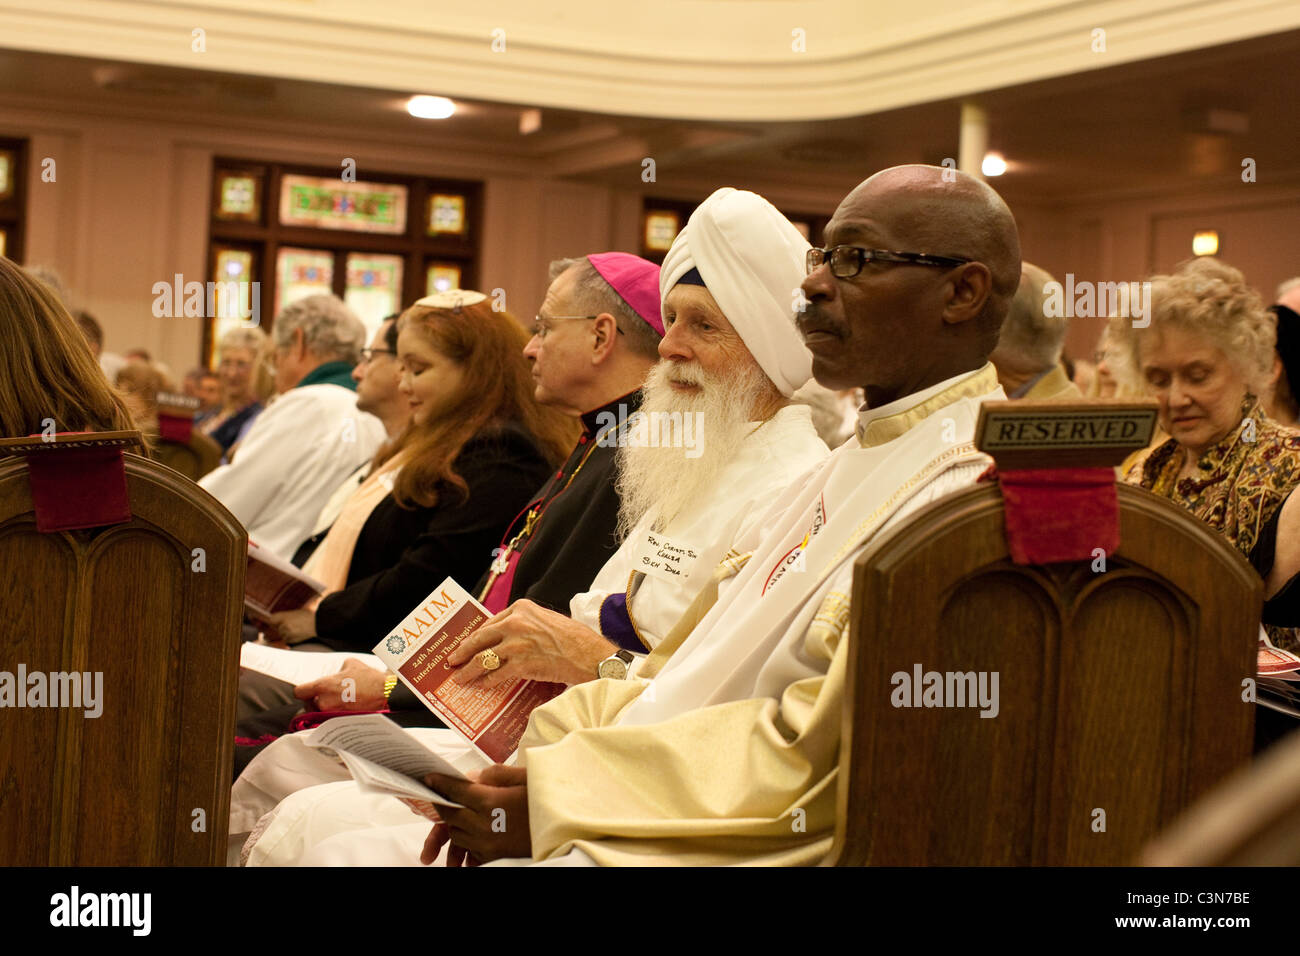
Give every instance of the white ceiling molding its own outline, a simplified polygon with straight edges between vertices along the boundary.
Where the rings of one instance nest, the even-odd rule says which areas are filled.
[[[491,12],[423,0],[44,0],[0,0],[0,45],[7,48],[538,106],[679,119],[773,121],[854,116],[1131,62],[1300,28],[1300,4],[1292,0],[992,0],[936,6],[865,0],[658,0],[654,3],[569,0],[556,4],[519,0],[494,4]],[[1105,52],[1094,52],[1093,30],[1105,30]],[[192,50],[192,30],[203,29],[204,52]],[[492,52],[495,30],[503,30],[504,51]]]

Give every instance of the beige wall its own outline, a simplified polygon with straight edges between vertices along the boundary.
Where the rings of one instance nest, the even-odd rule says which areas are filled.
[[[1054,205],[1017,202],[1011,192],[1008,197],[1020,223],[1023,259],[1037,263],[1063,282],[1068,272],[1078,281],[1109,282],[1133,281],[1174,268],[1179,262],[1192,257],[1191,243],[1193,232],[1212,228],[1220,234],[1219,258],[1242,271],[1246,279],[1270,305],[1275,287],[1284,279],[1300,275],[1300,181],[1234,183],[1223,187]],[[1067,339],[1066,354],[1090,359],[1105,320],[1074,319]]]

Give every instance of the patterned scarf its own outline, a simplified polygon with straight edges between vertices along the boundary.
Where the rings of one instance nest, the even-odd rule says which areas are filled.
[[[1139,485],[1182,506],[1217,531],[1249,559],[1263,528],[1300,482],[1300,432],[1277,424],[1265,415],[1258,400],[1248,391],[1241,405],[1241,425],[1202,454],[1196,465],[1200,477],[1178,479],[1187,451],[1173,439],[1161,443],[1129,468],[1124,481]],[[1300,628],[1266,628],[1277,645],[1295,646],[1300,641]]]

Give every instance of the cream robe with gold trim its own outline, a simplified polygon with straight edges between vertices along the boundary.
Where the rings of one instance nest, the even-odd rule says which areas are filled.
[[[991,364],[981,369],[863,415],[858,442],[845,443],[819,468],[792,486],[793,495],[750,531],[756,539],[752,554],[723,563],[719,598],[688,634],[691,613],[699,613],[708,593],[649,658],[638,682],[599,681],[577,686],[534,712],[521,748],[527,768],[534,858],[553,858],[577,849],[602,864],[815,864],[827,855],[833,837],[853,560],[872,537],[927,503],[974,482],[990,461],[971,444],[980,402],[1003,396]]]

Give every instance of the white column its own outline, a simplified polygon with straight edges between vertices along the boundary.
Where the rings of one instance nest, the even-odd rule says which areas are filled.
[[[972,102],[963,102],[961,112],[958,169],[980,179],[984,178],[981,168],[988,144],[988,121],[985,109]]]

